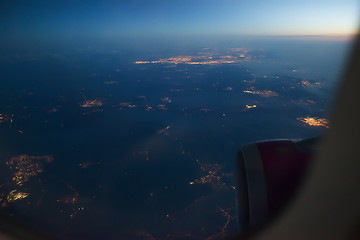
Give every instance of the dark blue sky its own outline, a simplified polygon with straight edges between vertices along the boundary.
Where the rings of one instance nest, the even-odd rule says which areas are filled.
[[[84,36],[108,38],[123,36],[191,35],[203,34],[224,35],[323,35],[334,34],[347,35],[356,32],[357,27],[358,5],[357,0],[304,0],[300,1],[288,0],[203,0],[141,0],[111,1],[107,0],[71,1],[15,1],[1,6],[0,23],[1,28],[0,33],[4,36],[20,37],[73,36]]]

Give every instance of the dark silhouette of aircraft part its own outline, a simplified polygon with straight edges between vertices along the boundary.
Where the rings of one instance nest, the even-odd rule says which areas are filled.
[[[317,138],[303,140],[275,140],[258,142],[246,145],[238,152],[237,163],[237,201],[238,223],[240,232],[243,232],[250,228],[255,228],[266,222],[272,216],[279,212],[286,204],[292,196],[300,183],[311,161]]]

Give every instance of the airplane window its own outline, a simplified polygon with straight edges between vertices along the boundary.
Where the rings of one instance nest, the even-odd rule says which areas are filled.
[[[357,32],[358,6],[356,0],[282,1],[188,0],[68,1],[35,1],[5,3],[0,10],[0,170],[0,212],[14,220],[48,236],[63,239],[220,239],[237,232],[235,162],[237,150],[246,143],[267,139],[304,139],[321,135],[330,125],[327,116],[342,73],[342,68]]]

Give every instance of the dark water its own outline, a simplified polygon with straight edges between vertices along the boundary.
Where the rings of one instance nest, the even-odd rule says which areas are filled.
[[[249,44],[233,43],[208,49],[194,47],[183,50],[142,51],[122,50],[110,45],[105,49],[84,48],[54,49],[24,53],[3,52],[1,59],[0,114],[7,119],[0,121],[0,191],[2,211],[40,231],[69,239],[201,239],[212,237],[219,239],[227,234],[236,232],[234,169],[236,150],[244,144],[256,140],[276,138],[305,138],[321,134],[326,127],[306,125],[298,119],[308,117],[326,118],[349,43],[290,42],[266,42]],[[229,48],[246,47],[249,60],[230,64],[198,65],[165,63],[161,64],[133,64],[141,60],[153,61],[171,57],[207,54],[216,57],[237,54]],[[28,163],[11,165],[9,160],[26,154]],[[8,196],[13,190],[28,194],[25,198],[13,200]],[[26,180],[20,184],[12,177],[26,172]],[[52,156],[54,161],[46,161],[40,156]],[[267,97],[265,91],[271,91]]]

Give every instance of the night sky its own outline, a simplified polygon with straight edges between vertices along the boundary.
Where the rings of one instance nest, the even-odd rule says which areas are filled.
[[[275,0],[271,1],[257,0],[253,1],[245,0],[200,0],[196,1],[182,0],[157,0],[149,1],[145,0],[127,1],[91,1],[16,1],[2,4],[0,12],[0,35],[12,38],[25,38],[23,39],[54,37],[74,37],[111,38],[125,36],[131,37],[136,36],[145,37],[171,35],[197,35],[201,34],[224,35],[341,35],[353,34],[356,30],[358,10],[357,0],[349,0],[289,1]]]

